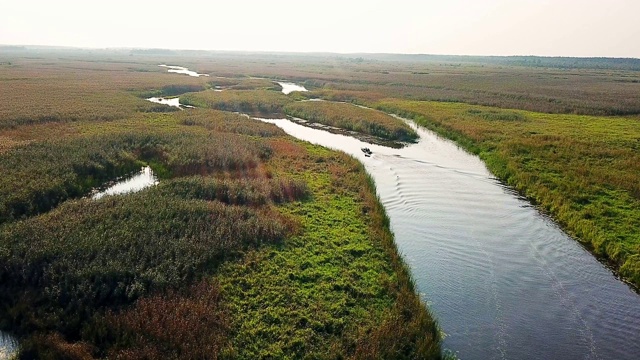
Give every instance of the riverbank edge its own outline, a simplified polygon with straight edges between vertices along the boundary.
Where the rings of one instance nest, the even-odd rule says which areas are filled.
[[[373,108],[360,107],[350,103],[327,101],[297,101],[284,105],[283,112],[288,116],[303,119],[311,123],[317,123],[355,132],[367,136],[375,137],[385,141],[396,142],[416,142],[418,138],[418,134],[412,129],[402,122],[387,116],[388,115]]]
[[[577,236],[576,231],[559,218],[559,214],[551,209],[547,211],[540,207],[533,194],[537,194],[536,189],[518,181],[518,175],[522,175],[515,169],[508,169],[507,164],[507,159],[502,157],[493,149],[486,148],[460,132],[428,119],[424,114],[406,110],[396,106],[378,103],[367,103],[366,105],[376,109],[404,117],[413,121],[418,125],[422,126],[455,143],[466,151],[479,157],[491,173],[500,181],[515,191],[544,214],[550,217],[558,226],[587,250],[597,259],[607,267],[612,270],[616,277],[630,286],[635,292],[640,293],[640,255],[626,254],[624,258],[613,258],[606,254],[597,254],[594,247],[594,240],[586,236],[582,237]],[[626,266],[625,261],[635,260],[635,265]],[[401,99],[392,99],[402,101]]]
[[[364,190],[372,199],[370,203],[374,204],[373,211],[375,216],[372,227],[382,229],[382,243],[387,253],[390,257],[393,270],[398,275],[399,290],[394,310],[399,312],[393,315],[400,317],[407,322],[412,320],[413,324],[427,328],[428,332],[420,339],[416,333],[414,341],[417,346],[417,350],[423,350],[422,354],[433,354],[433,358],[438,358],[437,353],[443,358],[451,360],[456,359],[449,352],[442,348],[443,333],[438,325],[437,320],[418,294],[415,281],[409,267],[397,246],[388,215],[377,192],[374,179],[366,170],[364,165],[361,161],[357,161],[359,165],[358,171],[366,173],[366,181],[368,188]],[[405,309],[402,308],[402,300],[406,301]],[[407,314],[405,310],[412,310],[412,315]],[[396,320],[392,318],[386,320],[387,322]]]
[[[322,152],[322,163],[335,170],[317,173],[318,168],[306,169],[303,176],[311,191],[311,199],[303,203],[287,205],[279,209],[286,215],[299,221],[303,230],[281,247],[265,249],[247,257],[249,263],[227,264],[218,276],[232,313],[245,313],[257,324],[267,312],[283,329],[290,325],[282,312],[283,305],[277,301],[271,309],[259,310],[260,297],[269,297],[272,287],[285,286],[293,279],[312,277],[308,270],[324,273],[326,269],[314,267],[318,254],[340,267],[341,278],[330,277],[319,280],[318,285],[322,287],[322,282],[329,281],[332,287],[345,285],[351,292],[364,290],[358,280],[352,283],[350,276],[356,271],[358,277],[375,272],[375,278],[382,279],[384,290],[373,298],[365,293],[354,298],[350,308],[338,311],[351,313],[366,309],[367,315],[362,314],[352,319],[357,321],[338,326],[345,326],[341,341],[348,350],[346,359],[394,358],[401,359],[455,359],[450,352],[442,350],[443,334],[427,305],[420,297],[408,266],[398,249],[385,208],[377,194],[375,182],[361,161],[350,155],[301,140],[295,140],[310,152]],[[245,327],[247,322],[239,318],[234,326],[231,349],[237,349],[222,358],[285,356],[266,343],[261,349],[252,349],[257,346],[250,336],[263,331],[254,324],[250,330]],[[360,218],[365,225],[358,241],[348,234],[336,237],[331,229],[320,225],[322,216],[331,222],[331,217],[326,214],[347,211],[334,225],[337,229],[346,225],[347,218]],[[288,295],[292,304],[305,299],[300,292],[313,285],[299,284],[289,288]],[[356,270],[352,265],[367,257],[373,248],[377,259],[366,270]],[[248,296],[236,287],[241,278],[256,280],[249,287],[255,296]],[[339,265],[344,259],[344,249],[358,255],[347,264]],[[313,323],[323,323],[322,310],[310,319]],[[328,333],[322,342],[331,343],[332,335]],[[308,338],[306,346],[312,346],[317,339]],[[322,307],[322,295],[313,306]],[[344,167],[346,172],[336,171],[335,167]],[[319,207],[323,209],[320,214],[312,212]],[[307,215],[312,217],[311,223],[306,222]],[[379,307],[382,301],[390,306]],[[296,330],[292,330],[295,336],[301,336]],[[243,349],[240,355],[234,352]],[[279,173],[275,166],[272,171]]]

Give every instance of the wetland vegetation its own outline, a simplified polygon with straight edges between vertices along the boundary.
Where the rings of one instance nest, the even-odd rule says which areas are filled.
[[[160,90],[165,95],[195,88],[172,86],[171,82],[192,81],[203,89],[211,86],[201,79],[162,73],[152,61],[135,64],[48,58],[39,61],[12,59],[10,69],[3,68],[1,88],[35,107],[10,103],[3,109],[0,156],[2,169],[0,237],[0,327],[20,339],[20,358],[143,358],[370,357],[440,358],[440,331],[415,290],[407,268],[396,249],[386,215],[361,164],[346,155],[293,140],[276,127],[231,112],[209,109],[171,111],[169,106],[147,102],[142,98]],[[224,94],[240,107],[223,109],[275,113],[292,99],[274,90],[206,90],[183,98],[208,99],[209,94]],[[131,194],[106,196],[96,200],[85,197],[96,187],[141,168],[148,165],[162,181],[156,186]],[[31,84],[40,81],[36,68],[56,69],[61,81],[48,86],[80,90],[54,95],[67,102],[53,107],[38,102],[55,103]],[[104,79],[102,87],[111,87],[114,99],[92,87],[92,79]],[[87,94],[107,99],[114,107],[86,101]],[[65,83],[78,66],[83,69],[73,85]],[[256,99],[247,109],[243,99]],[[133,67],[149,69],[143,72],[129,70]]]
[[[351,58],[343,56],[168,52],[161,54],[122,51],[18,50],[0,55],[0,205],[0,328],[20,338],[20,358],[417,358],[440,358],[441,333],[415,288],[408,270],[395,246],[388,220],[362,165],[349,156],[292,139],[275,126],[250,119],[235,112],[267,117],[293,116],[392,140],[413,141],[417,133],[389,113],[410,117],[480,155],[492,172],[540,207],[597,255],[605,257],[634,285],[640,285],[640,157],[640,76],[633,62],[581,61],[577,67],[564,60],[467,58],[463,57],[375,56]],[[149,165],[162,182],[137,193],[91,200],[85,197],[96,187]],[[144,100],[152,96],[180,96],[180,103],[199,107],[185,111]],[[210,77],[197,77],[168,73],[158,64],[179,64]],[[283,94],[273,78],[303,84],[310,92]],[[317,97],[330,101],[301,101]]]
[[[380,111],[360,107],[346,103],[340,103],[324,101],[320,102],[314,101],[307,101],[287,104],[284,108],[284,112],[288,115],[310,121],[332,126],[365,134],[379,137],[386,140],[397,141],[413,141],[417,139],[417,133],[406,124],[391,116]]]
[[[221,92],[211,91],[184,94],[180,98],[182,103],[197,107],[209,108],[233,112],[239,112],[259,116],[282,116],[284,106],[293,100],[289,97],[279,92],[267,90],[256,90],[252,91],[242,90],[226,90]]]

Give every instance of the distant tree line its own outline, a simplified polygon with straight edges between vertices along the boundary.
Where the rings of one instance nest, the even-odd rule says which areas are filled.
[[[501,65],[558,68],[597,69],[640,71],[640,59],[634,58],[583,57],[555,57],[533,56],[473,56],[451,55],[404,54],[357,54],[365,59],[387,61],[418,62],[464,63],[471,63]]]

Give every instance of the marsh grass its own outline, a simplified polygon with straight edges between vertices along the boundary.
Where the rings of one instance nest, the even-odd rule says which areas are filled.
[[[268,90],[244,91],[246,90],[228,90],[219,92],[213,91],[208,91],[186,94],[180,97],[183,104],[204,108],[208,108],[233,112],[237,112],[263,116],[281,116],[283,113],[283,106],[294,100],[279,92]]]
[[[284,108],[284,111],[287,115],[304,119],[306,120],[336,127],[378,137],[386,140],[403,141],[415,141],[418,136],[416,132],[403,122],[378,110],[368,109],[345,103],[322,101],[304,101],[287,104]]]
[[[13,59],[12,66],[0,68],[0,96],[3,100],[0,106],[0,129],[43,123],[81,121],[85,120],[98,121],[107,121],[126,118],[133,115],[138,111],[157,111],[160,107],[141,98],[156,95],[173,95],[187,91],[202,90],[206,84],[202,78],[181,77],[177,79],[161,72],[160,68],[145,72],[135,71],[129,64],[115,61],[105,61],[97,62],[86,59],[71,58],[61,59],[54,55],[40,58],[23,58]]]
[[[439,333],[434,321],[415,292],[408,270],[396,248],[389,227],[389,220],[375,195],[372,182],[358,162],[348,156],[310,145],[280,145],[270,144],[278,150],[272,159],[276,173],[294,167],[309,188],[313,201],[285,203],[280,210],[301,225],[301,230],[279,246],[249,253],[242,261],[224,264],[220,271],[221,286],[229,301],[230,311],[236,315],[232,320],[231,356],[240,358],[321,357],[357,359],[374,358],[440,358]]]
[[[157,359],[161,358],[218,359],[228,347],[228,338],[230,315],[222,306],[222,297],[218,283],[203,281],[177,293],[173,291],[165,295],[156,295],[152,297],[140,299],[134,306],[120,313],[109,312],[106,316],[106,321],[112,329],[112,336],[117,340],[108,354],[108,358],[129,359]]]
[[[400,56],[371,55],[360,61],[344,56],[334,57],[308,56],[288,59],[265,55],[263,61],[248,62],[240,56],[229,54],[218,59],[213,73],[231,77],[244,72],[258,77],[290,79],[304,85],[322,98],[335,101],[348,101],[355,98],[368,101],[379,100],[383,98],[400,98],[408,100],[458,102],[547,113],[563,113],[593,115],[640,115],[640,77],[636,68],[632,66],[618,66],[615,61],[624,59],[604,59],[595,67],[583,66],[574,59],[566,59],[554,63],[555,59],[542,58],[543,63],[553,64],[548,67],[526,63],[527,58],[518,60],[506,58],[485,58],[471,59],[466,57]]]
[[[213,88],[229,90],[272,90],[278,92],[282,90],[281,86],[272,80],[261,78],[226,78],[221,77],[213,79],[208,84]]]
[[[140,113],[127,119],[102,122],[86,120],[19,127],[2,132],[14,141],[2,154],[4,221],[0,229],[0,298],[0,326],[21,336],[21,358],[186,358],[226,358],[259,356],[371,358],[394,354],[397,358],[439,357],[439,335],[435,323],[416,294],[406,268],[396,250],[386,217],[363,167],[345,155],[291,140],[274,126],[231,113],[206,109],[168,113]],[[148,163],[162,178],[158,185],[136,193],[93,200],[81,198],[92,186]]]
[[[22,218],[45,212],[68,198],[77,198],[85,195],[93,188],[137,169],[144,164],[152,164],[159,172],[172,176],[181,176],[199,174],[204,175],[216,172],[233,175],[258,171],[260,160],[269,156],[270,148],[255,139],[243,137],[245,135],[215,133],[201,134],[184,132],[173,134],[169,133],[143,134],[122,133],[91,136],[72,140],[38,142],[15,148],[1,155],[0,169],[5,174],[0,181],[0,223]]]
[[[285,133],[280,129],[274,126],[267,126],[263,123],[258,123],[254,120],[241,115],[217,110],[199,109],[190,109],[190,110],[175,114],[175,117],[181,125],[205,127],[205,129],[219,133],[239,133],[249,135],[264,137],[282,136]]]
[[[282,177],[272,179],[264,167],[273,151],[265,141],[243,132],[255,133],[272,126],[256,122],[251,129],[241,124],[246,118],[236,116],[240,123],[215,126],[219,131],[213,131],[204,126],[184,125],[172,115],[158,115],[114,123],[68,123],[65,135],[55,140],[34,139],[26,146],[17,146],[2,154],[3,180],[4,225],[0,227],[0,281],[2,304],[2,326],[26,337],[22,347],[24,357],[89,355],[102,356],[111,350],[126,356],[185,353],[188,338],[180,338],[169,344],[157,347],[170,332],[170,323],[197,322],[201,315],[184,320],[188,309],[206,311],[210,303],[190,302],[179,297],[190,293],[185,287],[215,273],[216,268],[225,261],[238,258],[247,249],[279,243],[298,226],[280,213],[272,206],[308,197],[305,182]],[[135,194],[108,197],[98,200],[87,199],[69,200],[85,194],[92,186],[142,163],[149,163],[165,173],[161,185]],[[106,310],[119,311],[137,303],[133,310],[113,317],[128,319],[155,306],[176,310],[176,314],[157,320],[166,332],[156,340],[137,340],[131,343],[122,340],[136,322],[109,322],[102,317]],[[223,123],[236,115],[203,110],[208,113],[208,121]],[[28,176],[31,172],[44,170],[41,177]],[[105,338],[100,335],[105,331],[115,335]],[[137,132],[140,125],[147,129],[144,133]],[[274,126],[270,134],[280,133]],[[32,179],[26,186],[23,177]],[[140,123],[152,119],[156,123]]]

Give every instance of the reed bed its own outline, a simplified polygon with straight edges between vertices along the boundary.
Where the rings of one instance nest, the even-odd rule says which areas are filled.
[[[265,116],[278,116],[283,114],[283,107],[293,99],[279,92],[268,90],[244,91],[246,90],[227,90],[219,92],[213,91],[208,91],[186,94],[180,97],[181,101],[185,104],[197,107],[244,113],[252,115]]]
[[[307,120],[361,133],[376,136],[385,140],[404,141],[415,141],[418,137],[417,133],[406,124],[400,120],[378,110],[368,109],[345,103],[322,101],[305,101],[292,103],[285,106],[284,110],[287,115],[300,118]]]

